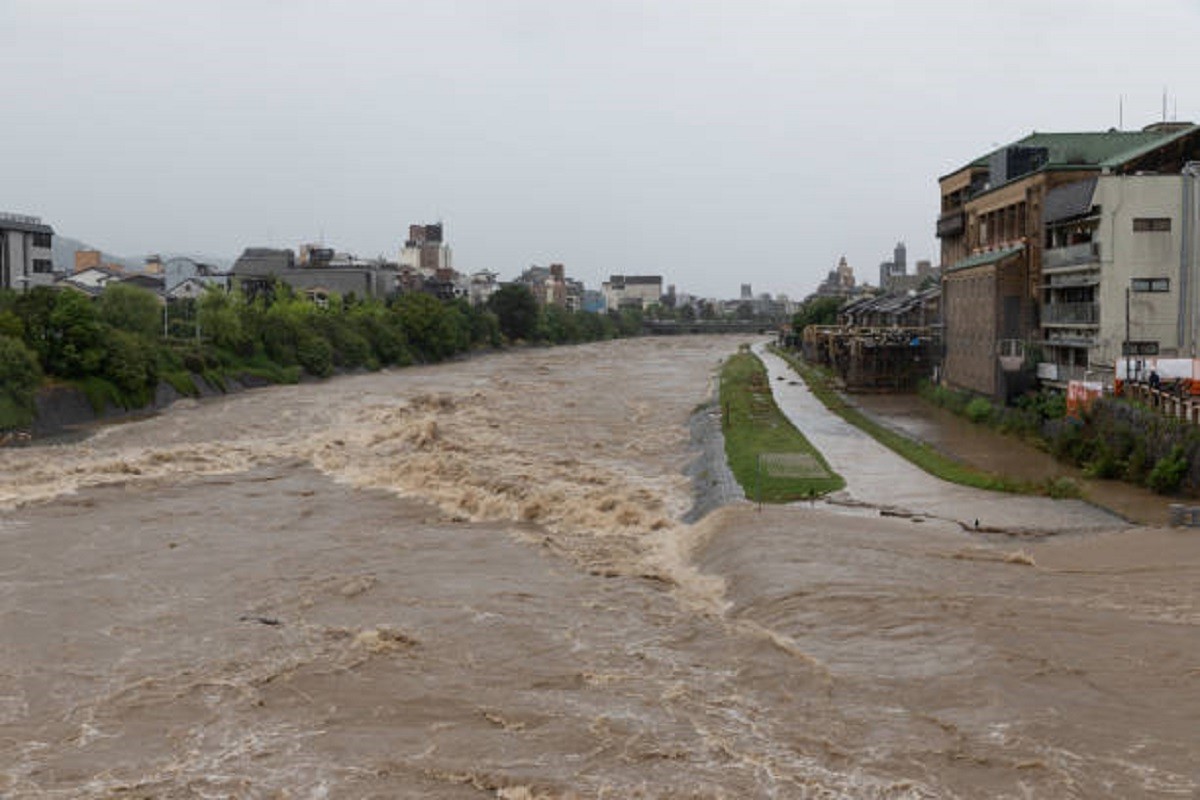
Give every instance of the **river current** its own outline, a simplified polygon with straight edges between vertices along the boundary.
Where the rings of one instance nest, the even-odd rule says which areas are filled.
[[[157,417],[99,429],[82,441],[0,451],[0,797],[23,797],[850,798],[1195,797],[1200,790],[1200,533],[1130,525],[1080,504],[1016,497],[986,500],[897,472],[851,473],[846,494],[828,503],[759,508],[736,497],[719,456],[711,405],[717,366],[743,339],[679,337],[516,351],[464,361],[179,403]],[[822,412],[796,402],[797,422],[835,450],[844,432]],[[883,460],[871,451],[843,449],[843,458],[864,469]]]

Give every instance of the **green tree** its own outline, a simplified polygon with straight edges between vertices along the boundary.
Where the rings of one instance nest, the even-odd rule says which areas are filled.
[[[636,336],[640,333],[643,321],[643,311],[636,307],[628,306],[621,309],[613,315],[617,333],[624,337]]]
[[[36,354],[19,339],[11,336],[0,335],[0,431],[26,426],[34,419],[36,394],[42,379],[42,373]]]
[[[837,297],[815,297],[804,302],[798,312],[794,315],[792,323],[795,331],[801,331],[809,325],[828,326],[837,324],[837,315],[844,301]]]
[[[497,315],[500,332],[511,341],[533,339],[537,329],[539,313],[538,305],[535,298],[526,286],[518,284],[506,284],[499,289],[488,299],[488,308]]]
[[[47,287],[40,286],[28,291],[17,294],[11,308],[22,320],[24,327],[24,338],[26,345],[36,353],[44,370],[49,370],[50,349],[53,338],[50,319],[58,302],[58,292]]]
[[[123,330],[109,328],[105,330],[103,376],[120,391],[127,405],[134,407],[149,404],[158,381],[157,358],[154,340]]]
[[[447,306],[432,296],[422,293],[402,294],[394,303],[393,310],[399,317],[406,338],[411,348],[426,361],[439,361],[469,347],[470,333],[465,321],[452,306]]]
[[[203,336],[207,337],[215,346],[232,353],[247,355],[253,350],[254,343],[244,323],[244,314],[248,312],[244,296],[239,292],[229,293],[215,286],[210,286],[198,300],[197,309],[198,322]]]
[[[150,338],[157,336],[163,327],[163,306],[159,299],[150,291],[133,285],[118,283],[109,283],[96,302],[97,320],[114,328]]]
[[[251,306],[257,317],[257,326],[266,355],[278,364],[287,365],[300,364],[299,353],[302,338],[312,334],[317,310],[311,303],[282,290],[280,286],[270,306],[265,308],[257,301]],[[306,338],[305,345],[310,363],[318,367],[316,374],[324,373],[323,358],[324,352]]]
[[[572,343],[580,340],[580,332],[578,323],[573,313],[561,307],[554,305],[549,305],[543,308],[539,327],[542,334],[541,338],[555,344]]]
[[[614,335],[614,325],[607,315],[590,312],[578,312],[576,316],[580,331],[581,338],[586,341],[595,341],[611,339]]]
[[[311,375],[322,378],[329,377],[334,371],[334,350],[330,343],[318,333],[309,328],[299,327],[297,331],[295,352],[297,361],[302,368]]]
[[[470,317],[473,343],[480,345],[486,345],[494,348],[502,346],[502,337],[498,317],[494,312],[481,308],[471,308]]]
[[[13,311],[8,309],[0,310],[0,336],[9,336],[16,339],[23,340],[25,333],[25,326],[23,320]]]
[[[90,298],[75,291],[67,290],[58,293],[54,307],[49,318],[48,372],[64,377],[82,377],[99,374],[104,360],[104,351],[101,341],[102,328],[96,318],[95,309]]]
[[[373,357],[379,365],[408,365],[412,360],[401,323],[397,315],[391,313],[381,304],[375,301],[368,301],[353,307],[349,313],[357,329],[369,344]]]

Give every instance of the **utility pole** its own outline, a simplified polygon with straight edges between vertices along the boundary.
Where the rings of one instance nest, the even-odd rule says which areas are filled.
[[[1130,321],[1130,289],[1127,285],[1125,289],[1125,346],[1124,346],[1126,366],[1126,383],[1131,382],[1131,366],[1130,359],[1132,347]]]

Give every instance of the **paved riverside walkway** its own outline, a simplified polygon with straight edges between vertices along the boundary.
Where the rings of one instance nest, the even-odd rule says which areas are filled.
[[[787,363],[760,344],[752,348],[766,366],[775,402],[788,418],[822,454],[833,469],[845,479],[847,487],[829,498],[830,502],[875,507],[883,511],[952,520],[973,529],[976,519],[983,530],[1025,533],[1110,530],[1127,524],[1110,512],[1080,500],[1061,500],[988,491],[946,482],[923,471],[824,407]]]

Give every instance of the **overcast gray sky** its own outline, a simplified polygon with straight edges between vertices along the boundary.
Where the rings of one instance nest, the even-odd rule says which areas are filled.
[[[595,286],[610,273],[659,273],[681,290],[704,296],[736,296],[740,284],[801,299],[845,253],[860,280],[878,281],[878,265],[902,239],[912,260],[936,257],[937,177],[994,147],[1036,130],[1100,130],[1116,126],[1121,95],[1126,129],[1161,119],[1164,88],[1170,117],[1200,121],[1199,3],[1181,0],[1125,1],[871,2],[461,0],[457,2],[219,2],[0,0],[0,128],[4,149],[0,210],[40,215],[59,232],[121,255],[178,250],[234,257],[247,245],[290,246],[316,240],[364,256],[397,255],[409,223],[444,220],[459,270],[494,269],[509,279],[530,263],[564,262],[569,274]]]

